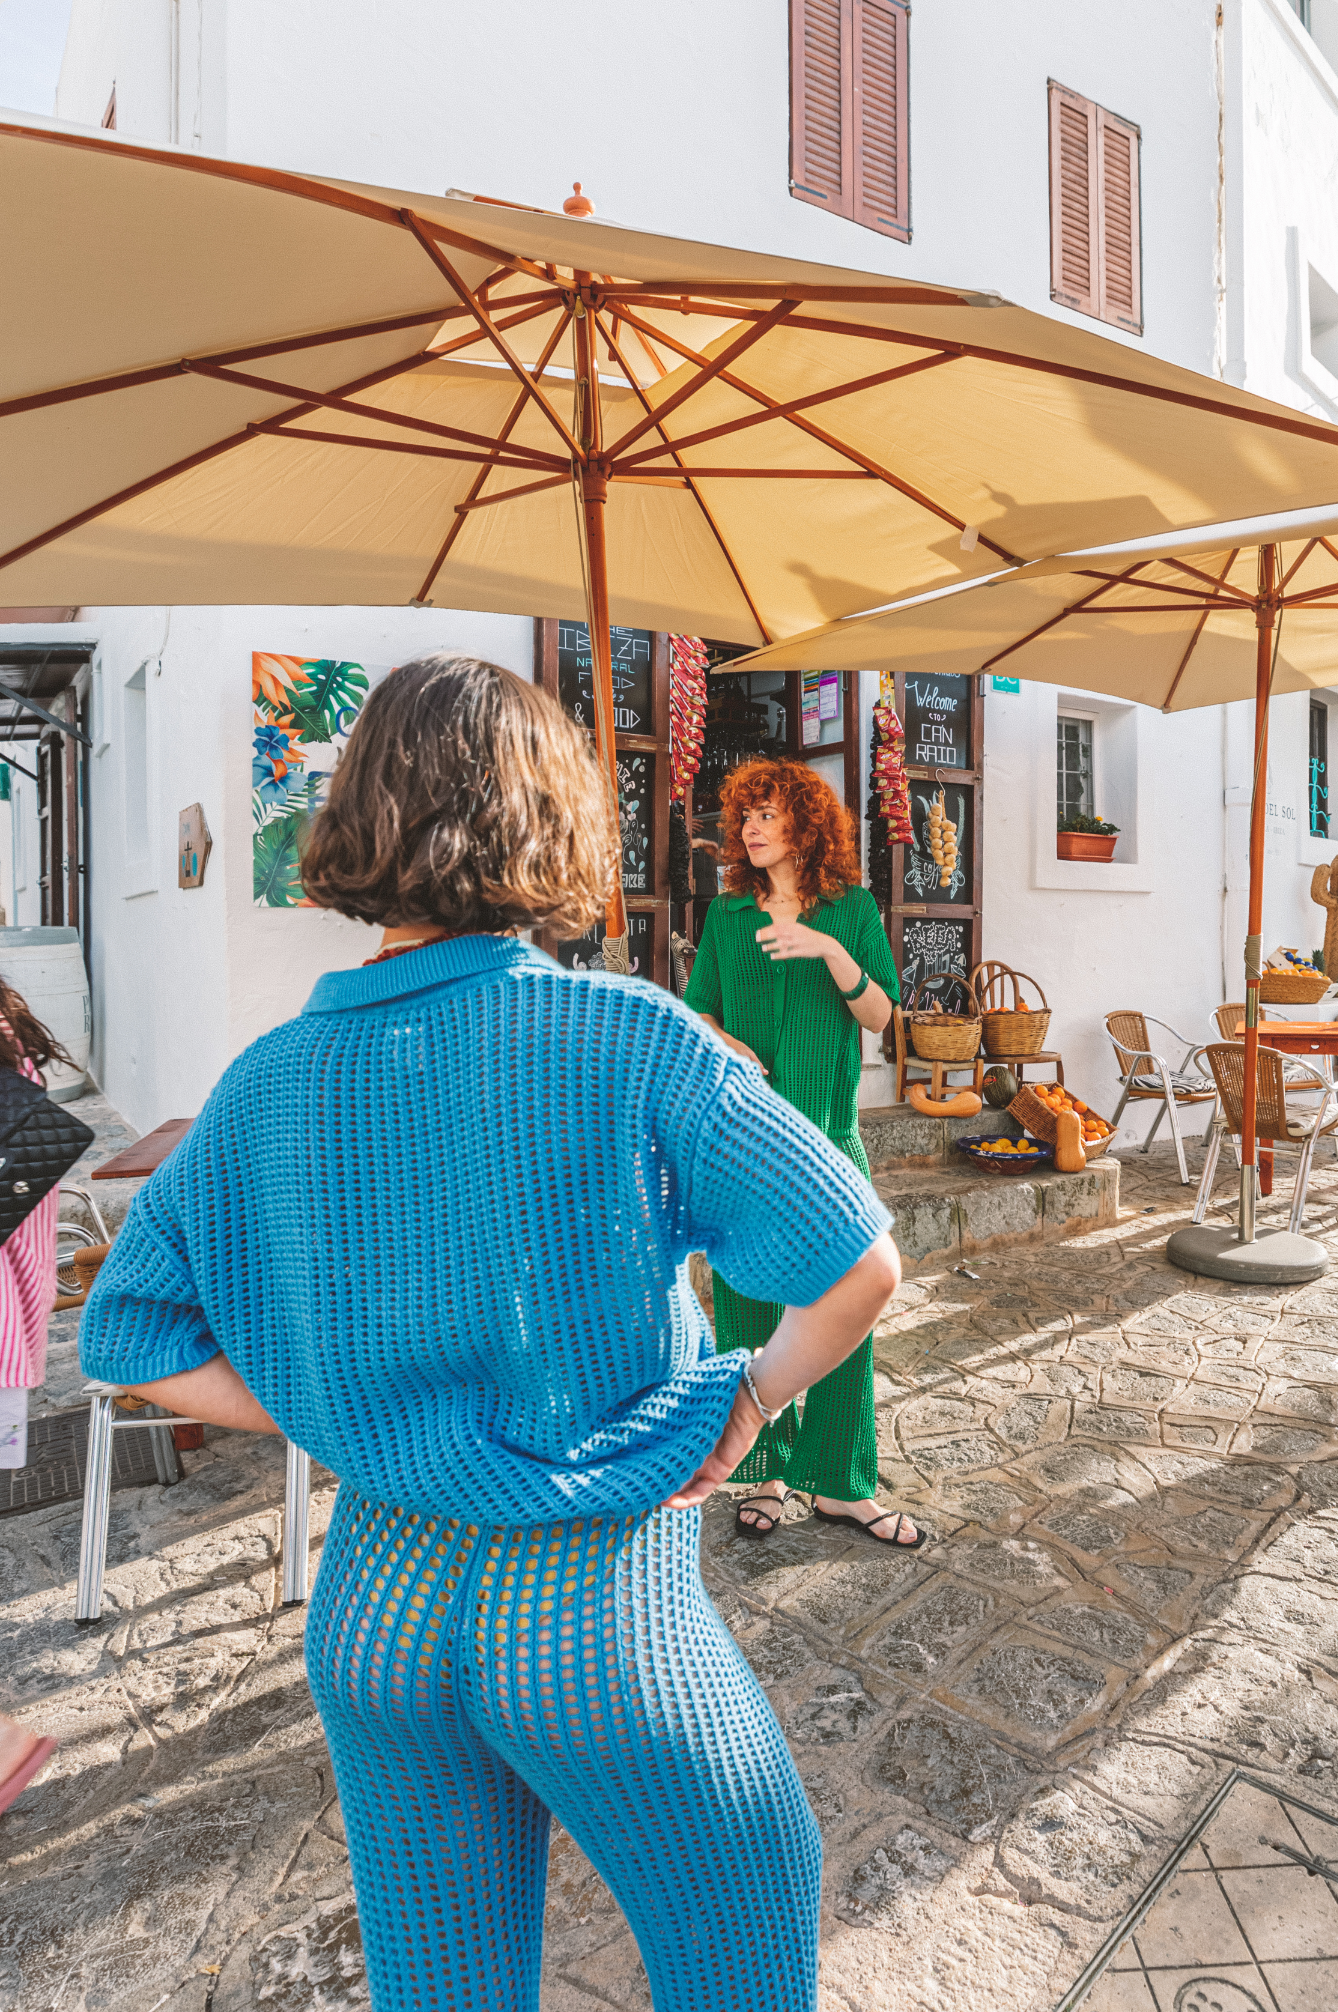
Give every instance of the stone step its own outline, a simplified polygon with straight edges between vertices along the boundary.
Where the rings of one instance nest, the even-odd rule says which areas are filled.
[[[957,1138],[976,1135],[1021,1137],[1021,1128],[1005,1113],[986,1108],[974,1118],[933,1119],[902,1105],[860,1112],[860,1127],[877,1192],[896,1218],[895,1237],[907,1272],[943,1269],[990,1251],[1055,1240],[1114,1224],[1119,1214],[1119,1162],[1109,1150],[1080,1174],[1062,1174],[1052,1170],[1025,1176],[988,1173],[954,1149]]]

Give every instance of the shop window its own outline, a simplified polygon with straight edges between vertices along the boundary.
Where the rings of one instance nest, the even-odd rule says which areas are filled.
[[[791,0],[791,195],[905,242],[910,239],[908,93],[908,13],[906,0]]]
[[[1309,831],[1311,836],[1328,840],[1330,836],[1328,753],[1329,708],[1325,700],[1312,698],[1309,709],[1309,753],[1308,776]]]
[[[1060,825],[1075,816],[1094,816],[1093,745],[1093,719],[1060,714],[1057,719],[1056,769],[1057,818]]]
[[[1139,169],[1140,129],[1053,81],[1050,85],[1051,298],[1068,307],[1141,335],[1141,231]]]

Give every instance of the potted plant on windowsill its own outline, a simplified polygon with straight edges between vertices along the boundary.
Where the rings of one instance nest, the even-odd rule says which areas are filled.
[[[1057,857],[1061,859],[1111,861],[1120,827],[1095,817],[1075,815],[1060,822],[1057,829]]]

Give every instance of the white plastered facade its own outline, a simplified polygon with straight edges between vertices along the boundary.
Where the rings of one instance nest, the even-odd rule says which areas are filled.
[[[1095,0],[1031,0],[1024,10],[979,0],[917,6],[910,26],[912,243],[900,244],[789,197],[788,25],[779,0],[689,1],[667,12],[642,0],[484,9],[402,0],[371,10],[357,1],[75,0],[56,115],[96,125],[115,86],[119,132],[252,161],[432,191],[462,188],[556,208],[577,176],[605,214],[653,230],[987,290],[1066,320],[1082,321],[1050,302],[1047,82],[1055,78],[1141,127],[1144,336],[1130,343],[1337,419],[1297,338],[1298,273],[1309,262],[1338,289],[1338,83],[1324,50],[1335,0],[1317,0],[1314,39],[1280,0],[1136,0],[1116,11]],[[319,970],[368,955],[369,931],[327,915],[252,907],[248,683],[253,649],[389,663],[430,647],[474,650],[529,675],[532,627],[515,618],[405,609],[81,609],[78,632],[95,642],[99,748],[92,765],[95,1071],[112,1099],[140,1129],[197,1109],[223,1067],[252,1038],[299,1008]],[[1239,988],[1249,744],[1247,708],[1175,717],[1083,699],[1077,665],[1071,693],[1033,686],[986,697],[985,952],[1036,974],[1049,993],[1070,1082],[1107,1110],[1116,1091],[1099,1017],[1113,1006],[1138,1005],[1205,1039],[1207,1011]],[[1266,941],[1314,945],[1323,931],[1307,890],[1318,848],[1306,831],[1307,700],[1275,703]],[[1052,857],[1056,710],[1094,714],[1102,810],[1125,825],[1113,870],[1066,868]],[[145,835],[127,825],[126,685],[143,670],[149,872],[131,855]],[[175,887],[176,812],[203,802],[216,847],[203,890]],[[890,1079],[870,1041],[863,1101],[888,1102]]]

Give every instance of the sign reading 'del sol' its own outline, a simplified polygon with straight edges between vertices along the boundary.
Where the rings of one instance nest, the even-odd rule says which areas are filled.
[[[652,731],[651,712],[652,632],[618,627],[611,628],[612,674],[616,733],[648,734]],[[558,622],[558,664],[560,704],[580,724],[593,732],[595,725],[593,671],[588,628],[582,623]]]
[[[973,766],[971,741],[972,679],[969,675],[923,675],[907,673],[905,684],[905,705],[906,759],[910,766],[970,770]]]

